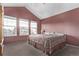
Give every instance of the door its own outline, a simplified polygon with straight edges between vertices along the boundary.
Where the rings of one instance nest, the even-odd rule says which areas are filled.
[[[2,54],[2,6],[0,6],[0,57]]]

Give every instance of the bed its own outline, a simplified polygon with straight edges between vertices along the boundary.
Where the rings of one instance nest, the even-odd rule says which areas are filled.
[[[40,34],[30,35],[28,41],[28,43],[38,49],[39,49],[45,53],[49,55],[50,55],[59,49],[64,47],[65,45],[66,39],[66,35],[61,33],[54,33],[50,34]]]

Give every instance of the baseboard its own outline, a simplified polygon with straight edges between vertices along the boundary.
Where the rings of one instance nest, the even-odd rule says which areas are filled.
[[[72,47],[79,48],[79,46],[68,44],[65,45],[67,46],[71,46]]]

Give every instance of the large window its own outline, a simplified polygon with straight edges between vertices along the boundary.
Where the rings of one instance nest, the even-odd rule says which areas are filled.
[[[33,21],[31,21],[31,34],[37,34],[37,22]]]
[[[17,35],[16,22],[16,18],[8,16],[4,16],[3,27],[3,32],[4,36],[16,36]]]
[[[20,35],[28,35],[29,33],[29,21],[26,19],[19,19],[19,23],[20,31]]]
[[[29,33],[33,34],[37,34],[37,22],[33,21],[29,22],[29,20],[27,19],[19,19],[18,21],[16,17],[6,16],[4,16],[3,27],[3,32],[4,36],[17,36],[17,31],[20,31],[19,32],[19,35],[28,35]],[[17,27],[18,25],[19,27],[18,28],[20,29],[18,30],[17,29]],[[19,24],[16,23],[19,22]],[[29,27],[29,25],[30,25],[30,26]],[[30,29],[30,30],[29,31],[29,29]]]

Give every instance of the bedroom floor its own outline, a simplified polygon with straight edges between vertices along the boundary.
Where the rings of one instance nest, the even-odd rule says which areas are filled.
[[[41,51],[35,48],[28,44],[27,43],[26,41],[20,41],[22,42],[18,42],[6,44],[4,46],[3,55],[6,56],[46,56],[46,54],[45,54]],[[63,49],[56,52],[51,56],[79,56],[79,47],[75,47],[70,45],[66,45]]]

